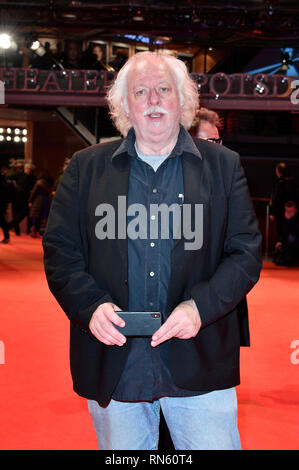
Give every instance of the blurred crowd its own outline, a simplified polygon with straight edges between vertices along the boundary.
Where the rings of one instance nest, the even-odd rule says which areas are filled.
[[[97,70],[118,71],[124,64],[128,58],[128,54],[126,49],[121,47],[115,49],[114,54],[108,62],[106,55],[106,48],[99,43],[90,42],[85,50],[82,49],[82,43],[74,40],[69,40],[62,42],[58,42],[54,51],[51,48],[50,42],[47,41],[35,51],[24,45],[18,45],[16,49],[6,51],[4,56],[0,57],[0,67],[26,67],[44,70],[57,69],[82,69]]]
[[[0,225],[2,228],[4,237],[1,243],[7,244],[10,240],[10,231],[14,231],[17,236],[21,236],[21,230],[20,225],[24,220],[27,225],[26,230],[30,236],[36,238],[40,236],[42,225],[47,219],[50,208],[51,200],[55,186],[52,177],[45,172],[36,176],[34,171],[35,167],[31,162],[27,162],[21,159],[11,161],[10,165],[2,165],[0,173]]]

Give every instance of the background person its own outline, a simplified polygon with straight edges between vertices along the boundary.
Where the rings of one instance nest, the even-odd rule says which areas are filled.
[[[54,186],[53,191],[55,192],[56,189],[67,167],[70,161],[70,158],[65,158],[65,159],[63,163],[62,167],[57,177],[54,182]]]
[[[39,176],[34,186],[30,195],[28,204],[30,209],[29,214],[31,222],[30,237],[37,238],[40,234],[41,225],[42,221],[48,217],[50,208],[51,193],[53,189],[53,181],[51,177],[46,173]]]
[[[277,265],[291,266],[295,266],[299,265],[299,218],[298,209],[295,201],[287,201],[285,205],[284,217],[281,224],[280,237],[275,247],[277,252],[273,262]]]
[[[13,218],[8,225],[9,229],[14,228],[17,235],[21,233],[19,225],[25,217],[28,217],[29,210],[28,209],[29,196],[32,189],[35,183],[36,178],[33,172],[35,166],[30,162],[24,162],[24,168],[15,175],[13,180],[14,182],[15,188],[13,206]],[[28,224],[28,230],[29,228],[29,222]]]
[[[13,190],[12,183],[8,180],[6,176],[8,172],[8,167],[4,165],[1,167],[0,174],[0,227],[2,228],[4,237],[1,243],[9,243],[10,239],[9,231],[9,227],[6,218],[7,209],[8,205],[12,198],[12,194]]]
[[[12,161],[12,166],[8,174],[9,178],[12,182],[14,188],[12,202],[12,217],[13,217],[11,222],[9,222],[9,226],[13,228],[17,236],[21,236],[21,229],[20,231],[19,221],[23,219],[24,206],[24,202],[22,192],[22,186],[18,183],[22,180],[24,164],[24,159],[17,159]],[[19,214],[22,214],[22,218],[19,220]]]
[[[66,40],[64,52],[61,58],[61,63],[65,69],[82,69],[83,65],[81,56],[82,52],[80,43],[74,40],[68,40],[67,42]]]
[[[281,241],[282,237],[283,237],[285,213],[285,205],[287,201],[293,201],[298,205],[298,188],[296,182],[293,177],[290,176],[287,165],[283,162],[280,162],[275,168],[276,181],[275,182],[271,199],[270,210],[270,220],[276,223],[278,242]]]
[[[214,111],[202,107],[199,111],[191,130],[191,135],[194,137],[199,138],[213,142],[218,144],[222,143],[219,133],[220,123],[219,115]]]
[[[112,71],[114,70],[112,67],[105,63],[104,59],[104,55],[102,47],[98,44],[94,45],[92,50],[94,58],[91,68],[93,69],[100,70],[108,70]]]
[[[109,65],[113,70],[118,71],[122,68],[128,59],[128,51],[122,48],[118,48],[115,53],[115,57],[110,60]]]

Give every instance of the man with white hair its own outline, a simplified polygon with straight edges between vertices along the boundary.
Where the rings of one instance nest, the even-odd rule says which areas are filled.
[[[77,152],[72,158],[56,191],[43,241],[45,269],[50,289],[70,320],[71,334],[70,356],[74,390],[86,398],[98,438],[99,450],[157,449],[159,433],[159,411],[161,407],[176,449],[240,449],[235,386],[239,384],[239,349],[242,341],[248,342],[248,319],[239,319],[236,309],[237,304],[258,280],[261,267],[261,237],[238,155],[222,146],[191,138],[188,132],[198,108],[198,92],[182,61],[166,54],[147,52],[132,56],[122,68],[108,94],[111,117],[124,138],[118,142],[99,144]],[[151,337],[127,336],[121,333],[124,322],[117,314],[121,311],[161,312],[164,321]],[[158,206],[179,209],[179,217],[169,217],[167,227],[163,226],[163,218],[150,211]],[[150,229],[159,217],[158,233],[153,234]]]

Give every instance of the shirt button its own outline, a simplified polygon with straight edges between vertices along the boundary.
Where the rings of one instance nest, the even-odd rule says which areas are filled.
[[[157,189],[155,188],[154,187],[152,192],[154,193],[157,193]]]
[[[152,306],[155,304],[153,302],[149,302],[149,306],[153,307]]]
[[[155,215],[152,215],[151,218],[151,220],[155,220],[156,219]]]
[[[152,241],[150,244],[151,247],[154,247],[155,245],[154,241],[153,243]]]
[[[150,276],[152,277],[156,274],[154,272],[150,272]]]

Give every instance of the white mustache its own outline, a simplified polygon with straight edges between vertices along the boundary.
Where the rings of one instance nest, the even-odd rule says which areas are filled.
[[[159,106],[150,106],[148,109],[143,112],[143,116],[147,116],[149,114],[157,113],[168,114],[168,111],[163,108]]]

